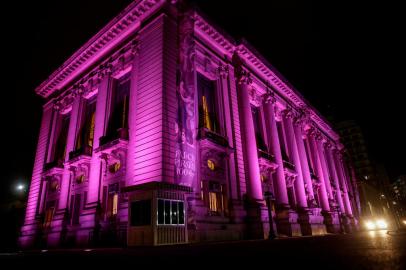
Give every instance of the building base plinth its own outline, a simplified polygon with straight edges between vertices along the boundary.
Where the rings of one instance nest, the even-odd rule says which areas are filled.
[[[256,202],[251,202],[246,206],[247,218],[247,232],[246,237],[249,239],[269,239],[269,229],[270,231],[269,222],[269,218],[268,209],[266,206]]]
[[[294,210],[288,209],[279,209],[278,211],[277,209],[275,221],[277,226],[277,232],[278,236],[300,236],[302,235],[300,223],[299,225],[298,220],[298,215]]]
[[[313,208],[309,209],[305,209],[299,212],[298,221],[300,225],[302,235],[308,235],[306,236],[315,235],[322,235],[326,234],[326,227],[324,223],[323,222],[323,217],[321,214],[321,210],[318,208]]]

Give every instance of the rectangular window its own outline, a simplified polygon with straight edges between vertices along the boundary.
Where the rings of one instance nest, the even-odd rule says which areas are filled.
[[[92,155],[91,154],[93,146],[94,133],[95,123],[96,99],[94,98],[90,100],[86,100],[86,103],[84,107],[82,121],[76,140],[75,151],[79,151],[81,155],[82,154]]]
[[[107,212],[106,214],[107,218],[115,218],[118,212],[118,197],[119,187],[119,183],[113,183],[115,184],[111,184],[108,186],[107,203]]]
[[[288,193],[288,197],[289,203],[291,208],[294,209],[296,208],[296,203],[294,187],[292,186],[291,186],[287,188]]]
[[[121,138],[124,133],[122,133],[122,130],[128,130],[128,115],[129,105],[130,79],[129,73],[128,73],[114,82],[111,102],[109,123],[108,124],[107,136],[115,138],[119,137]]]
[[[172,200],[158,199],[157,220],[157,224],[160,225],[184,225],[185,220],[184,219],[184,202],[182,201]]]
[[[54,145],[53,156],[52,160],[54,164],[61,167],[63,163],[65,158],[66,152],[66,145],[69,126],[70,118],[70,114],[65,114],[67,115],[60,115],[60,118],[57,125],[58,126],[56,130],[56,140]]]
[[[267,152],[267,148],[264,141],[263,136],[263,128],[261,118],[261,113],[259,108],[254,106],[251,106],[252,116],[254,125],[254,129],[256,137],[257,148],[262,151]]]
[[[151,200],[141,200],[139,201],[135,201],[131,203],[131,226],[147,226],[151,225]]]
[[[286,141],[284,135],[283,127],[281,122],[276,122],[280,145],[282,157],[284,161],[289,161],[289,158],[287,154]]]
[[[306,154],[309,168],[312,175],[314,175],[315,169],[314,171],[313,161],[312,161],[310,152],[309,141],[310,140],[306,139],[304,140],[305,150]]]
[[[210,213],[216,215],[227,214],[227,201],[226,190],[225,185],[215,181],[208,181],[208,189],[204,191],[207,195],[207,204]]]
[[[74,202],[72,212],[72,224],[75,225],[79,224],[80,213],[81,205],[81,194],[76,194],[74,197]]]
[[[56,201],[55,200],[47,202],[45,214],[44,221],[44,227],[49,227],[51,224],[54,214],[55,211]]]
[[[208,130],[216,133],[220,133],[219,121],[218,120],[217,107],[216,90],[215,81],[210,80],[198,73],[197,78],[199,104],[199,127],[208,129]]]

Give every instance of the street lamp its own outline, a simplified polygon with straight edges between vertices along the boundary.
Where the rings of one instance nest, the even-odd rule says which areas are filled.
[[[18,184],[16,187],[17,191],[21,192],[25,190],[25,185],[23,184]]]
[[[264,196],[268,205],[269,226],[269,235],[268,239],[271,240],[276,238],[276,237],[273,226],[272,208],[272,200],[274,200],[275,199],[273,193],[268,191],[267,190],[264,194]]]

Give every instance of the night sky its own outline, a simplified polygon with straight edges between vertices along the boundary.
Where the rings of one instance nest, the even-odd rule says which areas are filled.
[[[243,1],[195,0],[199,7],[220,27],[237,39],[244,37],[260,52],[323,114],[333,121],[353,119],[359,123],[364,132],[371,158],[385,165],[391,178],[406,173],[406,140],[403,132],[405,114],[403,74],[405,55],[404,29],[405,21],[401,8],[380,2],[376,4],[369,2],[354,4],[361,1],[335,1],[327,6],[309,1],[280,0],[276,1],[253,0]],[[32,170],[40,122],[42,100],[34,95],[34,89],[68,58],[73,53],[125,7],[131,0],[60,0],[56,1],[15,1],[11,4],[1,4],[2,46],[2,104],[1,108],[3,145],[1,184],[1,202],[10,198],[14,182],[22,181],[28,184]]]

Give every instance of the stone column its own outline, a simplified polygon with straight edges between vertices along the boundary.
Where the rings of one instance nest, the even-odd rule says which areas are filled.
[[[343,158],[341,153],[337,153],[337,155],[335,155],[336,167],[339,173],[339,175],[341,186],[343,190],[344,200],[344,204],[346,212],[347,215],[352,216],[352,212],[351,205],[348,194],[347,182],[346,177],[343,166]]]
[[[303,175],[301,167],[301,163],[296,140],[292,119],[293,117],[293,112],[291,112],[289,108],[283,112],[283,116],[284,126],[286,133],[288,148],[290,153],[289,157],[294,164],[297,175],[294,185],[297,205],[301,210],[307,208],[307,202],[303,179]]]
[[[247,192],[250,199],[254,201],[263,203],[263,198],[259,167],[257,147],[251,108],[249,93],[251,90],[251,80],[248,74],[246,73],[241,75],[239,79],[238,78],[237,92],[239,108],[240,121],[242,126],[241,132],[243,137],[243,146],[244,152],[247,183]]]
[[[324,177],[324,182],[326,189],[328,197],[329,203],[331,203],[333,199],[333,195],[331,186],[329,173],[326,162],[326,157],[324,149],[325,139],[319,134],[317,138],[317,148],[320,161],[322,170],[322,173]]]
[[[246,219],[247,225],[248,238],[259,239],[268,238],[269,234],[269,219],[267,207],[263,198],[262,185],[260,178],[260,173],[256,140],[250,100],[250,93],[252,90],[250,74],[245,70],[243,68],[243,63],[238,54],[234,54],[233,61],[237,83],[237,93],[239,117],[241,125],[241,131],[245,172],[246,177],[247,195],[248,198],[246,207],[247,215]]]
[[[309,142],[310,150],[313,161],[313,164],[315,164],[315,172],[320,182],[319,195],[321,207],[324,212],[328,212],[330,211],[330,207],[328,199],[328,197],[326,189],[324,182],[325,181],[322,167],[318,152],[318,151],[315,139],[315,134],[314,130],[310,130],[308,138]]]
[[[101,169],[102,162],[98,154],[96,151],[99,146],[99,139],[105,134],[106,130],[108,116],[108,112],[110,101],[112,79],[110,76],[110,70],[107,68],[101,71],[101,81],[99,85],[96,103],[95,122],[94,135],[93,152],[91,160],[90,170],[89,177],[89,188],[87,200],[87,205],[92,207],[96,206],[100,199],[100,184],[102,175],[101,174]]]
[[[332,145],[329,145],[328,149],[326,149],[327,155],[327,161],[331,170],[332,174],[336,188],[336,200],[340,209],[341,213],[345,213],[345,210],[342,198],[341,189],[340,182],[339,184],[339,179],[337,171],[335,167],[333,155],[335,155],[332,153],[336,151],[335,150]]]
[[[302,119],[296,119],[294,127],[295,134],[299,156],[302,172],[304,182],[306,185],[306,189],[309,203],[314,202],[314,196],[312,180],[311,178],[309,166],[309,162],[308,162],[305,148],[303,138],[303,134],[302,132],[303,128],[303,124],[301,120]]]
[[[225,126],[225,130],[227,139],[230,147],[235,149],[234,138],[235,135],[233,133],[234,131],[232,126],[233,122],[231,113],[232,109],[231,104],[231,99],[229,91],[228,83],[229,75],[229,66],[225,65],[219,65],[218,72],[219,78],[223,103],[223,111]],[[235,151],[230,152],[228,157],[229,179],[229,196],[231,200],[238,199],[238,194],[237,184],[236,182],[238,179],[236,171],[236,155]]]
[[[269,95],[264,101],[265,124],[267,131],[269,145],[270,151],[275,157],[275,161],[278,166],[275,171],[276,183],[274,183],[275,197],[278,208],[287,209],[289,208],[289,202],[287,192],[286,182],[285,177],[281,149],[275,116],[275,108],[274,110],[275,103],[275,99]]]
[[[69,125],[67,138],[66,145],[66,149],[65,162],[69,161],[69,153],[74,150],[77,133],[78,125],[79,120],[80,122],[80,113],[82,109],[83,102],[82,97],[79,95],[75,97],[73,102],[71,112]],[[62,178],[60,196],[58,208],[61,211],[65,211],[68,206],[67,204],[69,191],[70,187],[70,181],[71,173],[69,168],[65,168]]]

